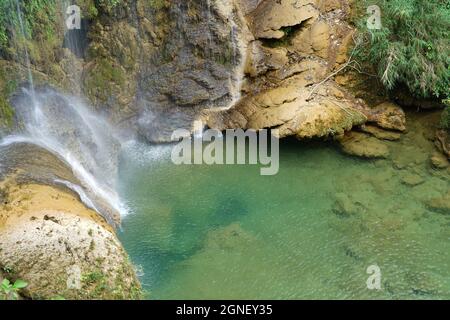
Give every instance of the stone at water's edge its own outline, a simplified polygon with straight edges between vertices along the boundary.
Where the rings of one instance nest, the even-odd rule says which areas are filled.
[[[40,299],[49,299],[60,297],[67,299],[137,299],[141,297],[141,289],[133,267],[111,227],[95,212],[86,208],[76,197],[53,187],[35,184],[18,184],[10,180],[0,183],[1,196],[0,213],[0,277],[6,278],[12,281],[19,279],[25,280],[29,286],[20,292],[25,298]]]
[[[381,141],[376,138],[370,136],[366,134],[358,132],[348,132],[343,137],[338,140],[344,152],[351,155],[368,158],[389,158],[390,152],[388,146]]]
[[[363,125],[362,127],[361,125],[361,130],[366,133],[368,133],[377,138],[382,140],[395,141],[400,139],[401,137],[401,133],[393,131],[381,129],[381,128],[371,125]]]
[[[435,143],[438,150],[442,152],[449,160],[450,158],[450,135],[448,131],[444,130],[438,130],[436,133],[436,139]]]
[[[406,117],[403,109],[399,106],[391,102],[385,102],[381,104],[374,107],[370,109],[368,116],[368,122],[374,122],[380,127],[384,129],[391,130],[396,130],[402,132],[406,131]]]
[[[433,153],[430,159],[432,166],[437,169],[445,169],[449,167],[450,165],[450,163],[446,156],[440,152],[436,152],[434,153]]]

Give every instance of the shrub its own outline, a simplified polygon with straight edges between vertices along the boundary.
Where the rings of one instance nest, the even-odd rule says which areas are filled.
[[[446,106],[446,107],[443,112],[441,118],[441,126],[444,130],[445,129],[450,132],[450,99],[448,99],[444,101],[444,103]]]
[[[358,9],[360,13],[364,12],[369,5],[377,4],[381,9],[382,28],[369,30],[366,25],[368,14],[358,20],[357,24],[363,38],[362,45],[356,50],[356,55],[362,62],[372,65],[385,87],[390,90],[401,84],[405,85],[415,97],[430,98],[438,98],[443,99],[448,97],[450,71],[449,67],[450,53],[449,39],[450,21],[450,5],[448,0],[363,0],[358,2]]]

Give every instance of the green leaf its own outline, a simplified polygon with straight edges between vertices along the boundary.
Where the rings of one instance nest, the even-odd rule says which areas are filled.
[[[6,288],[10,286],[10,281],[8,279],[4,279],[1,283],[2,287],[6,287]]]
[[[20,289],[24,288],[28,286],[28,283],[22,280],[16,280],[13,286],[16,289]]]

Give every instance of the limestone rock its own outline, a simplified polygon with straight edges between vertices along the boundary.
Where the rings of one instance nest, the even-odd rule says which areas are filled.
[[[348,154],[361,157],[368,158],[388,158],[390,154],[388,146],[379,140],[366,134],[352,131],[345,134],[346,135],[338,140],[343,151]]]
[[[318,10],[314,7],[315,1],[309,0],[300,0],[296,1],[286,0],[282,0],[278,1],[264,1],[252,14],[252,31],[256,38],[272,38],[279,39],[285,36],[285,33],[280,29],[287,27],[298,25],[307,20],[318,16],[319,14]]]
[[[333,212],[340,216],[347,217],[358,214],[364,211],[365,209],[361,204],[353,201],[350,197],[350,196],[344,193],[337,193],[335,196],[336,199],[333,208]]]
[[[335,98],[323,98],[317,101],[306,102],[307,93],[302,87],[311,81],[301,73],[290,78],[275,88],[264,91],[254,96],[244,99],[235,107],[225,112],[208,112],[204,119],[210,128],[221,130],[238,127],[245,129],[253,129],[274,128],[279,129],[279,138],[294,136],[300,139],[341,135],[356,125],[363,124],[366,120],[364,115],[357,111],[353,101],[340,101]],[[332,85],[325,85],[323,90],[342,92]]]
[[[435,143],[438,149],[449,159],[450,159],[450,134],[445,130],[438,130],[436,133],[436,139]]]
[[[401,107],[391,102],[385,102],[371,109],[368,119],[369,122],[375,122],[379,127],[390,130],[395,130],[403,132],[406,131],[406,117],[404,112]]]
[[[315,52],[319,56],[323,58],[327,58],[330,38],[330,27],[326,21],[319,21],[311,26],[311,31],[312,47]]]
[[[0,207],[0,264],[3,270],[8,270],[3,276],[12,281],[19,279],[25,280],[29,285],[20,292],[25,298],[40,299],[51,299],[59,296],[68,299],[135,299],[140,297],[141,290],[132,265],[110,226],[95,212],[86,208],[72,195],[52,187],[34,184],[10,185],[4,188],[7,194]]]
[[[421,184],[424,183],[424,179],[419,175],[411,173],[406,173],[401,179],[403,184],[407,185],[408,186],[416,186]]]
[[[437,169],[445,169],[449,167],[450,165],[450,163],[448,159],[442,153],[436,152],[434,153],[433,153],[430,159],[432,166]]]
[[[248,48],[248,56],[245,68],[245,73],[253,77],[266,73],[269,70],[278,70],[282,68],[288,64],[289,60],[287,54],[287,50],[283,48],[276,48],[264,47],[260,41],[253,41]]]
[[[402,135],[398,132],[396,132],[388,130],[384,130],[378,127],[371,125],[366,124],[361,126],[361,130],[364,132],[368,133],[379,139],[384,140],[395,141],[400,139]]]

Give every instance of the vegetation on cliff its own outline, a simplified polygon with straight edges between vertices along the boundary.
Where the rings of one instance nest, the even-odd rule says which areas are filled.
[[[358,3],[358,8],[363,17],[358,23],[359,28],[362,32],[364,39],[364,45],[359,48],[359,57],[362,61],[372,65],[385,87],[390,90],[399,85],[405,85],[416,98],[432,98],[445,99],[449,95],[450,75],[449,63],[450,59],[450,39],[449,35],[450,25],[450,6],[448,1],[438,0],[396,0],[392,1],[380,0],[365,0]],[[367,17],[364,13],[370,5],[378,5],[381,10],[381,29],[368,29],[367,24]]]
[[[450,132],[450,99],[447,99],[443,101],[446,106],[443,113],[442,112],[441,122],[441,126],[444,130],[445,129]]]

